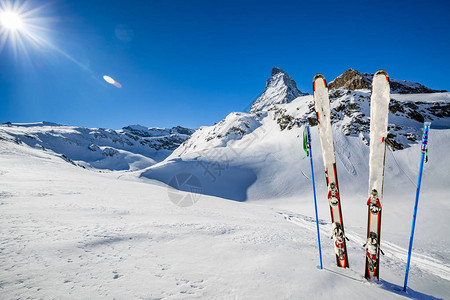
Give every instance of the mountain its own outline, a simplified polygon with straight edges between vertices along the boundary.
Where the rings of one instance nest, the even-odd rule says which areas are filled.
[[[70,163],[83,167],[108,170],[134,170],[144,168],[163,160],[192,134],[195,130],[178,126],[171,128],[150,128],[137,125],[131,125],[118,130],[99,128],[88,128],[62,125],[49,122],[41,122],[37,123],[21,124],[6,123],[0,125],[0,140],[13,142],[17,144],[23,144],[38,149],[54,153]]]
[[[305,188],[309,183],[300,171],[308,172],[308,162],[300,160],[303,125],[307,124],[312,125],[313,138],[316,142],[314,149],[316,166],[322,166],[320,149],[316,127],[317,119],[314,109],[312,95],[300,96],[288,103],[278,103],[279,96],[274,94],[273,98],[266,98],[267,106],[250,113],[233,112],[220,122],[212,126],[199,128],[165,160],[141,172],[140,176],[161,181],[169,184],[175,173],[189,173],[199,178],[205,194],[241,201],[250,201],[298,197],[306,192]],[[432,132],[429,136],[446,134],[450,128],[450,93],[446,92],[437,93],[401,94],[391,93],[388,140],[390,153],[387,157],[387,178],[395,175],[403,178],[413,178],[417,168],[411,168],[409,157],[417,153],[424,121],[432,121]],[[348,190],[366,195],[365,185],[368,175],[367,161],[370,139],[369,131],[370,117],[370,89],[350,89],[330,89],[331,109],[337,159],[342,181]],[[444,165],[450,163],[449,157],[443,156]],[[443,176],[435,180],[445,186]]]
[[[250,111],[252,113],[263,110],[270,106],[274,104],[281,104],[288,103],[300,96],[306,95],[298,90],[296,83],[287,73],[278,67],[274,67],[271,72],[271,76],[267,80],[264,92],[255,100],[251,106]]]
[[[417,141],[421,136],[422,124],[426,121],[432,122],[435,128],[447,128],[450,123],[450,93],[444,93],[410,94],[391,94],[391,100],[389,106],[390,113],[389,118],[389,130],[388,139],[392,147],[398,150],[406,148]],[[339,127],[341,132],[347,136],[358,136],[367,146],[369,142],[370,108],[370,91],[366,90],[351,90],[339,89],[330,91],[331,111],[331,115],[332,123]],[[313,104],[313,97],[308,98],[303,98],[305,103],[301,106],[278,106],[268,110],[273,112],[274,119],[279,125],[281,130],[294,128],[303,125],[308,124],[313,126],[317,124],[317,119]]]
[[[336,89],[357,90],[360,89],[371,89],[372,83],[372,79],[374,74],[370,73],[361,73],[358,71],[353,69],[349,69],[328,84],[328,88],[331,90]],[[402,81],[394,79],[390,79],[391,93],[410,94],[426,93],[447,92],[444,90],[434,90],[427,87],[419,83],[404,80]]]

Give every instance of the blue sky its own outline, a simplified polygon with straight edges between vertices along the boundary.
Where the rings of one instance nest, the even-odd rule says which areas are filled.
[[[14,51],[8,41],[0,54],[0,122],[24,122],[49,121],[71,125],[117,129],[130,124],[164,127],[180,125],[190,127],[209,125],[219,121],[232,111],[244,111],[262,91],[273,66],[279,66],[291,75],[302,92],[312,92],[311,83],[315,73],[323,73],[329,81],[351,67],[362,72],[374,72],[381,68],[386,69],[392,78],[419,82],[435,89],[450,89],[449,81],[450,23],[448,16],[450,5],[448,1],[209,1],[116,1],[84,0],[74,1],[54,0],[50,1],[26,1],[27,6],[40,8],[35,14],[44,29],[39,33],[48,43],[37,47],[25,41],[25,50]],[[107,74],[122,84],[121,89],[112,86],[101,78]]]

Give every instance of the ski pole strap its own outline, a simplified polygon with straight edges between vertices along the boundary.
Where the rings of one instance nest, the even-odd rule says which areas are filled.
[[[429,162],[428,161],[428,146],[427,146],[424,153],[425,153],[425,163]]]
[[[303,159],[309,156],[309,148],[310,136],[309,138],[307,127],[305,126],[303,133],[303,149],[307,155],[302,158]]]
[[[391,147],[392,151],[395,151],[395,148],[392,142],[393,141],[391,141],[387,138],[386,137],[385,142]]]

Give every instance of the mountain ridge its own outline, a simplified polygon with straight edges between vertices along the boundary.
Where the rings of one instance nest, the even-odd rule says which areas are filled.
[[[373,74],[371,73],[362,73],[354,69],[350,68],[334,79],[328,83],[328,87],[330,90],[339,89],[353,90],[364,89],[371,89]],[[429,93],[444,92],[448,92],[445,90],[435,90],[427,87],[419,83],[403,80],[398,80],[390,78],[391,93],[408,94]]]
[[[0,140],[12,142],[52,152],[60,156],[69,163],[86,168],[92,168],[104,170],[133,170],[147,167],[161,161],[165,158],[195,131],[192,129],[179,126],[168,128],[146,127],[138,125],[130,125],[118,130],[99,128],[91,128],[63,125],[45,121],[34,123],[14,123],[8,122],[0,125]]]
[[[273,181],[282,181],[282,177],[275,177],[264,165],[275,159],[274,166],[281,175],[290,163],[283,158],[299,152],[303,125],[310,124],[314,135],[317,120],[312,95],[301,95],[288,102],[278,93],[265,93],[275,98],[266,97],[263,106],[250,113],[233,112],[219,122],[211,126],[203,126],[196,130],[182,127],[163,128],[129,125],[117,130],[68,126],[47,122],[28,124],[0,124],[0,139],[53,152],[68,162],[82,167],[102,170],[135,171],[142,177],[169,183],[174,174],[181,172],[196,174],[201,177],[207,176],[215,183],[206,185],[205,193],[244,202],[247,198],[274,197],[283,193],[287,195],[295,194],[296,190],[290,181],[278,182],[284,192],[272,191],[262,194],[257,191],[262,185],[273,186]],[[450,92],[407,94],[391,93],[388,139],[393,151],[414,148],[420,139],[423,121],[432,121],[432,128],[450,129]],[[331,118],[336,139],[340,143],[341,161],[350,177],[366,171],[359,166],[363,157],[355,158],[345,145],[353,144],[360,153],[366,153],[369,145],[370,103],[370,89],[358,89],[330,88]],[[281,69],[275,67],[270,75],[285,87],[284,80],[289,75]],[[235,189],[228,188],[230,181]]]

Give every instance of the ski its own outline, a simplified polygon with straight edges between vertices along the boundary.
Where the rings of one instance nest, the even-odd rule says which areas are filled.
[[[328,192],[328,200],[330,208],[333,235],[332,236],[334,243],[337,266],[345,268],[349,266],[347,254],[346,241],[344,230],[344,226],[342,214],[336,167],[334,143],[331,121],[331,116],[330,103],[328,94],[328,90],[325,78],[322,74],[317,74],[314,78],[313,85],[315,108],[318,120],[318,125],[321,144]]]
[[[388,132],[388,121],[390,94],[389,76],[385,70],[378,70],[373,78],[370,111],[370,143],[369,166],[369,197],[367,201],[368,211],[368,216],[367,239],[365,246],[364,244],[366,254],[365,257],[366,261],[365,268],[365,278],[369,280],[375,278],[379,279],[380,252],[382,253],[380,246],[381,222],[385,160],[386,140]]]

